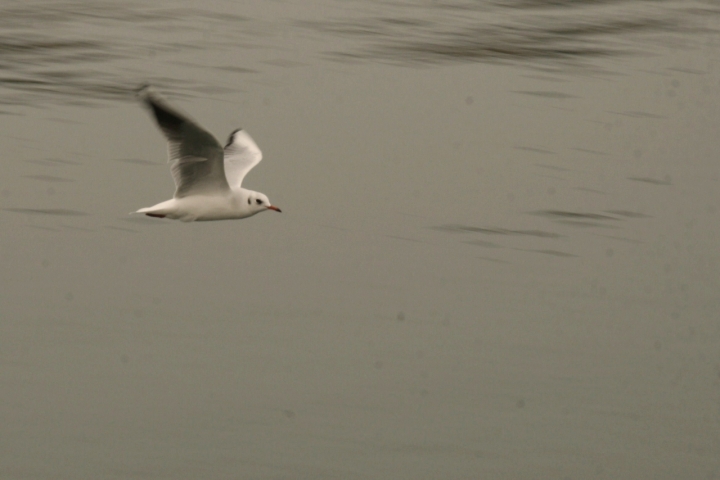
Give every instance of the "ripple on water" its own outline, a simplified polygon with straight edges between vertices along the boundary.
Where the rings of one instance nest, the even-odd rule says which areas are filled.
[[[100,1],[93,2],[49,2],[34,1],[5,3],[0,9],[0,105],[30,105],[47,102],[77,105],[94,105],[100,100],[121,100],[131,98],[138,83],[151,80],[158,85],[197,88],[192,82],[170,77],[159,77],[155,74],[157,61],[162,56],[190,50],[214,48],[212,41],[205,38],[201,44],[186,41],[190,32],[221,31],[225,48],[236,47],[249,35],[248,30],[237,27],[248,18],[228,12],[214,12],[204,9],[155,7],[140,3]],[[143,68],[143,61],[153,68]]]
[[[720,12],[716,6],[708,5],[701,15],[691,5],[682,10],[669,2],[635,2],[628,0],[515,0],[488,2],[470,2],[458,0],[428,3],[423,7],[396,1],[384,16],[360,15],[352,19],[335,19],[304,22],[304,26],[322,33],[352,38],[362,43],[361,47],[342,51],[334,49],[326,53],[339,60],[371,61],[377,60],[403,64],[428,64],[484,61],[541,64],[586,64],[594,58],[628,54],[646,50],[648,36],[700,30],[704,15]]]

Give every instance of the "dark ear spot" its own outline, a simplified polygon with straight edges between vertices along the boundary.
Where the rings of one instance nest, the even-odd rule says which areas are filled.
[[[251,200],[252,199],[248,198],[247,203],[250,204],[251,204]]]

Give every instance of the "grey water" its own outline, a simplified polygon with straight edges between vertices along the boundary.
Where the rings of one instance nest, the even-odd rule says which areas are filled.
[[[0,10],[0,479],[557,479],[720,479],[720,6],[716,1],[389,0],[236,2],[224,0],[158,1],[4,1]],[[264,193],[284,211],[236,221],[189,224],[127,215],[173,195],[164,139],[132,92],[147,81],[222,141],[238,126],[249,130],[265,156],[243,185]]]

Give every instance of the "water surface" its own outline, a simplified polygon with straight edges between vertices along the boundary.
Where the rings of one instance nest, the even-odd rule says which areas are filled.
[[[719,178],[718,7],[715,2],[628,1],[262,2],[247,5],[217,0],[153,4],[126,2],[10,2],[0,8],[0,105],[2,173],[0,177],[0,390],[0,478],[285,478],[289,479],[440,478],[720,478]],[[246,187],[266,193],[284,212],[235,222],[183,224],[127,214],[168,198],[173,190],[162,137],[132,95],[135,87],[148,81],[222,140],[238,126],[250,131],[266,158],[245,180]]]

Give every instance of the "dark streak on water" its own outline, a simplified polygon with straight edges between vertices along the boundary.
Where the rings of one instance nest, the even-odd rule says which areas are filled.
[[[5,211],[9,211],[18,213],[33,214],[45,215],[66,216],[85,216],[89,214],[83,212],[67,209],[41,209],[19,208],[6,208]]]
[[[574,258],[579,256],[572,254],[565,252],[555,250],[545,249],[541,249],[537,250],[526,250],[530,252],[540,253],[557,257]]]
[[[540,210],[538,211],[531,212],[533,215],[544,216],[555,219],[587,220],[617,220],[617,218],[611,216],[593,213],[574,212],[570,211],[552,210]]]
[[[630,218],[652,218],[650,217],[652,216],[641,213],[632,211],[624,210],[608,210],[607,213],[609,213]]]
[[[131,233],[139,233],[139,231],[131,229],[121,227],[113,226],[104,226],[105,230],[106,229],[121,231]]]
[[[516,91],[515,93],[542,97],[556,99],[564,99],[577,98],[577,96],[561,92],[551,91]]]
[[[493,258],[485,257],[476,257],[476,258],[494,263],[503,264],[511,264],[511,262],[503,260]]]
[[[559,238],[561,235],[549,232],[538,230],[516,230],[491,227],[487,228],[483,227],[477,227],[461,225],[449,225],[443,225],[430,228],[441,231],[456,233],[466,233],[464,232],[498,235],[520,235],[544,238]]]
[[[131,215],[131,216],[119,218],[120,221],[144,225],[152,225],[156,226],[161,225],[169,225],[169,222],[162,222],[149,218],[145,216],[135,215]]]
[[[618,111],[608,111],[608,113],[617,115],[626,116],[634,118],[662,119],[667,117],[661,115],[655,114],[647,112],[633,111],[620,112]]]
[[[556,153],[552,151],[540,148],[535,147],[523,146],[517,146],[514,148],[521,150],[537,153],[542,154],[555,155]]]
[[[553,165],[539,164],[535,164],[536,167],[561,172],[567,172],[572,170],[564,167],[560,167]]]
[[[28,227],[33,229],[40,230],[55,232],[57,232],[60,230],[59,229],[51,227],[42,226],[34,225],[29,225]]]
[[[591,193],[593,193],[601,195],[607,195],[607,192],[605,192],[595,189],[584,187],[576,187],[576,190],[583,191]]]
[[[69,230],[85,232],[92,232],[96,231],[94,229],[81,227],[68,225],[63,225],[64,230]]]
[[[425,243],[423,241],[407,237],[404,237],[392,235],[385,235],[386,238],[390,238],[398,240],[401,240],[414,243]]]
[[[625,237],[620,237],[608,235],[602,235],[596,234],[597,236],[610,239],[633,244],[637,245],[644,244],[645,242],[638,240]]]
[[[27,175],[23,177],[28,178],[35,180],[43,181],[48,182],[72,182],[75,180],[55,176],[51,175],[44,175],[41,174],[37,175]]]
[[[588,153],[594,155],[602,156],[606,156],[609,155],[605,152],[598,151],[582,148],[576,148],[578,147],[572,149],[583,153]]]
[[[501,248],[501,246],[495,243],[479,240],[473,240],[471,241],[463,242],[468,244],[473,245],[479,246],[487,248]]]
[[[26,162],[40,165],[45,166],[54,166],[52,167],[58,166],[75,165],[79,165],[82,163],[73,161],[61,159],[32,159],[30,160],[26,160]]]
[[[125,163],[143,166],[158,166],[163,164],[142,159],[115,159],[115,161]]]
[[[575,227],[590,228],[618,228],[615,226],[609,225],[604,223],[587,221],[569,220],[558,220],[557,223],[559,223]]]
[[[664,180],[647,177],[627,177],[629,180],[657,185],[667,186],[671,185],[671,180],[667,176]]]

